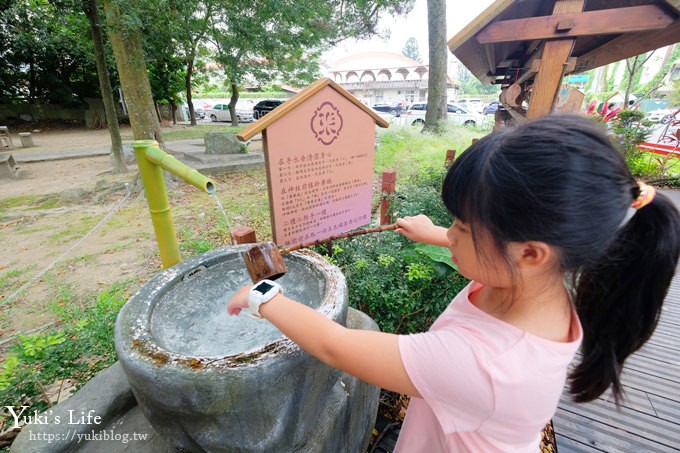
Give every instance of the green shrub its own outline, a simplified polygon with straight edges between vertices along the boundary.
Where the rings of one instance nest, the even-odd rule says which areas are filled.
[[[470,146],[472,139],[484,136],[487,132],[476,129],[470,129],[459,126],[448,124],[442,134],[423,132],[418,128],[406,125],[392,125],[387,129],[378,129],[379,145],[375,155],[375,170],[378,174],[384,170],[396,170],[399,181],[407,181],[412,178],[418,179],[423,172],[428,173],[440,171],[443,167],[448,149],[456,149],[458,155]]]
[[[80,387],[98,372],[114,363],[116,359],[113,335],[116,316],[128,297],[127,282],[121,282],[98,294],[90,307],[84,308],[74,303],[69,304],[57,300],[54,304],[54,309],[60,317],[60,326],[58,330],[20,336],[18,341],[9,347],[0,368],[0,400],[6,406],[29,406],[31,410],[43,411],[50,406],[49,396],[46,388],[52,384],[64,379],[74,379]],[[12,417],[4,410],[0,422],[12,423]]]
[[[341,268],[347,280],[350,305],[366,313],[376,321],[382,331],[397,333],[409,333],[425,331],[448,305],[453,297],[467,284],[467,280],[454,270],[448,250],[441,247],[425,246],[415,243],[391,231],[334,241],[331,260]],[[443,173],[442,169],[426,174],[399,188],[394,198],[393,209],[395,216],[426,214],[438,225],[447,226],[451,223],[451,218],[441,202],[439,194]],[[320,253],[328,252],[323,248]]]
[[[187,253],[187,256],[192,256],[201,254],[216,248],[217,245],[208,240],[204,239],[190,239],[180,243],[180,248],[181,252]]]
[[[614,135],[614,142],[619,148],[627,161],[640,156],[641,152],[638,148],[638,145],[646,140],[651,131],[651,123],[644,119],[644,112],[637,110],[621,110],[612,121],[612,131]]]

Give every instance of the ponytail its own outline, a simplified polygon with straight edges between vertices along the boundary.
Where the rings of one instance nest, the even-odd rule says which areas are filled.
[[[661,312],[661,307],[677,265],[680,248],[680,216],[673,204],[666,196],[657,193],[652,203],[638,210],[619,231],[616,239],[605,254],[592,263],[585,265],[577,277],[575,305],[583,327],[582,359],[570,376],[570,391],[578,403],[595,399],[611,385],[616,403],[620,401],[622,394],[620,374],[624,360],[643,345],[653,333]]]
[[[473,231],[486,231],[494,240],[496,250],[510,262],[506,254],[507,245],[513,242],[538,241],[551,245],[558,251],[560,272],[574,276],[574,304],[583,327],[582,359],[570,376],[571,393],[581,402],[595,399],[611,385],[618,403],[622,394],[619,376],[625,359],[649,339],[658,321],[663,301],[676,268],[680,251],[680,215],[669,199],[649,186],[636,182],[624,159],[602,127],[580,116],[572,115],[551,115],[490,134],[469,147],[451,166],[444,182],[442,198],[447,208],[454,216],[471,225]]]

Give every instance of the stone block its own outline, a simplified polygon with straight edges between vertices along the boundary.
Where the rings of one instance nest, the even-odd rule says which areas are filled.
[[[206,150],[205,149],[206,154],[242,154],[247,153],[247,147],[241,142],[237,138],[235,134],[228,132],[208,132],[204,138]]]
[[[0,178],[5,177],[16,179],[19,169],[11,153],[0,153]]]
[[[23,147],[31,147],[35,146],[30,132],[24,132],[18,134],[20,138]]]

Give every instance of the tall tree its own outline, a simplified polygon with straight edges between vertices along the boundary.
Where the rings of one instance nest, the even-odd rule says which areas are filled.
[[[189,110],[190,122],[192,126],[197,125],[192,97],[192,89],[194,82],[194,76],[197,60],[202,52],[205,52],[205,45],[211,25],[216,3],[220,5],[220,0],[166,0],[168,6],[163,8],[163,19],[165,23],[163,30],[171,34],[165,41],[176,43],[175,56],[183,61],[184,69],[184,91]]]
[[[669,92],[668,98],[671,106],[680,106],[680,78],[678,78],[671,82],[672,88],[672,90],[670,94]]]
[[[89,25],[86,18],[79,8],[76,12],[66,4],[44,0],[21,1],[11,0],[0,2],[0,99],[4,102],[30,102],[36,104],[82,104],[84,97],[98,97],[99,91],[94,59],[92,55],[92,46],[89,36]]]
[[[127,172],[127,169],[124,158],[122,142],[118,122],[118,118],[107,66],[106,61],[103,34],[101,28],[98,4],[96,0],[87,0],[82,3],[83,10],[89,21],[90,25],[94,49],[95,58],[101,93],[104,105],[107,125],[111,139],[114,164],[114,173],[120,173]]]
[[[446,69],[447,55],[446,26],[446,0],[427,0],[428,22],[429,62],[428,87],[428,99],[424,130],[436,132],[440,130],[441,123],[447,119],[447,105],[446,84],[447,78]]]
[[[311,3],[307,0],[292,0],[284,3],[279,0],[233,0],[227,4],[220,4],[213,13],[211,33],[211,41],[217,49],[216,59],[222,66],[232,95],[229,103],[232,121],[236,121],[235,106],[239,96],[239,86],[249,81],[256,81],[261,84],[280,78],[285,80],[293,76],[306,83],[319,76],[314,67],[318,68],[318,57],[325,46],[350,37],[357,38],[369,37],[378,33],[377,22],[381,13],[399,14],[410,11],[414,0],[337,0]]]
[[[419,51],[417,41],[414,37],[410,37],[406,42],[402,52],[403,55],[412,59],[422,64],[422,58]]]
[[[632,92],[636,78],[639,80],[640,75],[645,63],[649,60],[654,53],[654,50],[646,54],[638,55],[625,60],[626,66],[626,86],[623,105],[623,109],[628,108],[630,96]]]
[[[667,76],[671,70],[673,65],[680,57],[680,45],[675,44],[667,51],[663,59],[661,68],[654,77],[643,86],[640,90],[646,97],[653,96],[656,91],[662,87]]]
[[[179,99],[178,95],[184,90],[185,86],[184,67],[182,59],[169,52],[162,54],[158,57],[146,63],[149,65],[149,75],[153,97],[157,105],[167,102],[170,108],[173,123],[176,124],[176,116],[177,106]]]
[[[104,0],[103,3],[107,21],[110,40],[113,50],[126,104],[128,108],[128,113],[135,140],[152,139],[157,141],[164,147],[163,138],[159,122],[156,115],[147,70],[142,40],[141,25],[131,0],[120,1],[112,0]]]

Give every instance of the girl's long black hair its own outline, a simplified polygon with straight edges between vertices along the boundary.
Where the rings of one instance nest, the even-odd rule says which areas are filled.
[[[584,330],[582,359],[570,375],[570,391],[578,402],[594,400],[611,385],[617,404],[622,394],[619,377],[624,360],[647,341],[656,327],[665,295],[675,272],[680,250],[680,215],[668,198],[657,192],[652,203],[636,211],[630,211],[631,202],[639,195],[639,188],[624,160],[601,126],[577,115],[552,115],[488,135],[467,149],[451,166],[443,184],[442,199],[451,213],[472,226],[473,231],[485,231],[493,238],[497,249],[502,254],[509,242],[542,241],[559,249],[562,270],[573,279],[574,303]]]

